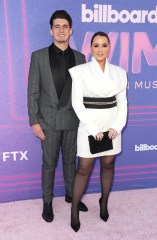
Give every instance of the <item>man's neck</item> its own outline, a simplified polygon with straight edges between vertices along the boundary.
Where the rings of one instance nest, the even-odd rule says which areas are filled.
[[[56,46],[63,51],[65,51],[68,47],[68,42],[58,42],[54,41],[55,46]]]

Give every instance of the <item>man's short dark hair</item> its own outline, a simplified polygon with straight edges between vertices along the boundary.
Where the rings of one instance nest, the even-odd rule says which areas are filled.
[[[72,19],[70,15],[64,10],[59,10],[55,11],[52,15],[50,19],[50,23],[51,29],[53,25],[53,21],[56,19],[61,18],[59,19],[64,19],[68,21],[70,28],[72,28]]]

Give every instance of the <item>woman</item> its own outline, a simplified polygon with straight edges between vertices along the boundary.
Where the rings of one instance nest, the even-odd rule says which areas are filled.
[[[108,207],[108,199],[112,183],[114,171],[114,161],[115,155],[121,152],[121,132],[126,123],[127,111],[126,89],[127,83],[127,79],[125,70],[108,62],[107,57],[110,51],[110,40],[107,34],[103,32],[96,32],[91,39],[91,52],[93,56],[91,62],[86,63],[72,68],[69,71],[73,80],[72,89],[72,105],[77,115],[80,120],[80,124],[78,129],[77,148],[77,153],[79,160],[73,188],[73,198],[71,212],[71,226],[76,233],[80,227],[78,204],[85,190],[95,157],[100,157],[100,163],[101,167],[100,171],[101,185],[101,198],[99,199],[100,209],[100,218],[106,222],[109,218]],[[113,149],[92,154],[90,151],[88,136],[92,135],[97,142],[102,140],[104,135],[103,132],[108,132],[108,138],[112,140]]]

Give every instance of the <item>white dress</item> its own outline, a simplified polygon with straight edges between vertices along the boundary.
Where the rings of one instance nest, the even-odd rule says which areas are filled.
[[[77,115],[80,120],[78,131],[77,144],[77,156],[89,158],[94,157],[109,155],[113,155],[117,154],[121,152],[121,132],[123,127],[125,126],[127,114],[127,103],[126,94],[127,78],[125,70],[117,66],[110,64],[106,59],[105,71],[103,72],[100,66],[93,56],[91,61],[87,63],[79,65],[68,70],[72,78],[72,105]],[[91,135],[95,136],[99,131],[104,132],[109,130],[109,128],[113,128],[118,132],[118,136],[113,140],[113,149],[101,153],[91,154],[89,148],[88,136]],[[83,104],[83,97],[91,97],[102,98],[111,97],[116,95],[117,106],[112,108],[102,109],[96,109],[86,108]]]

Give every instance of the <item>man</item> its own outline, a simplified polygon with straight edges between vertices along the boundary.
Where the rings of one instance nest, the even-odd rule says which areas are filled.
[[[41,143],[43,152],[42,177],[43,203],[43,211],[42,216],[45,221],[52,222],[54,218],[52,203],[53,196],[55,171],[58,163],[59,153],[61,148],[63,164],[63,170],[65,186],[65,201],[71,204],[72,198],[72,191],[76,167],[76,148],[77,130],[79,121],[71,105],[71,87],[72,81],[68,69],[74,66],[85,62],[85,56],[69,47],[69,39],[72,33],[72,20],[69,14],[63,10],[58,10],[51,15],[50,22],[51,27],[50,32],[54,40],[51,46],[32,53],[29,75],[28,88],[28,108],[30,124],[32,127],[34,134],[41,139]],[[79,210],[84,211],[89,211],[83,202],[79,202]]]

